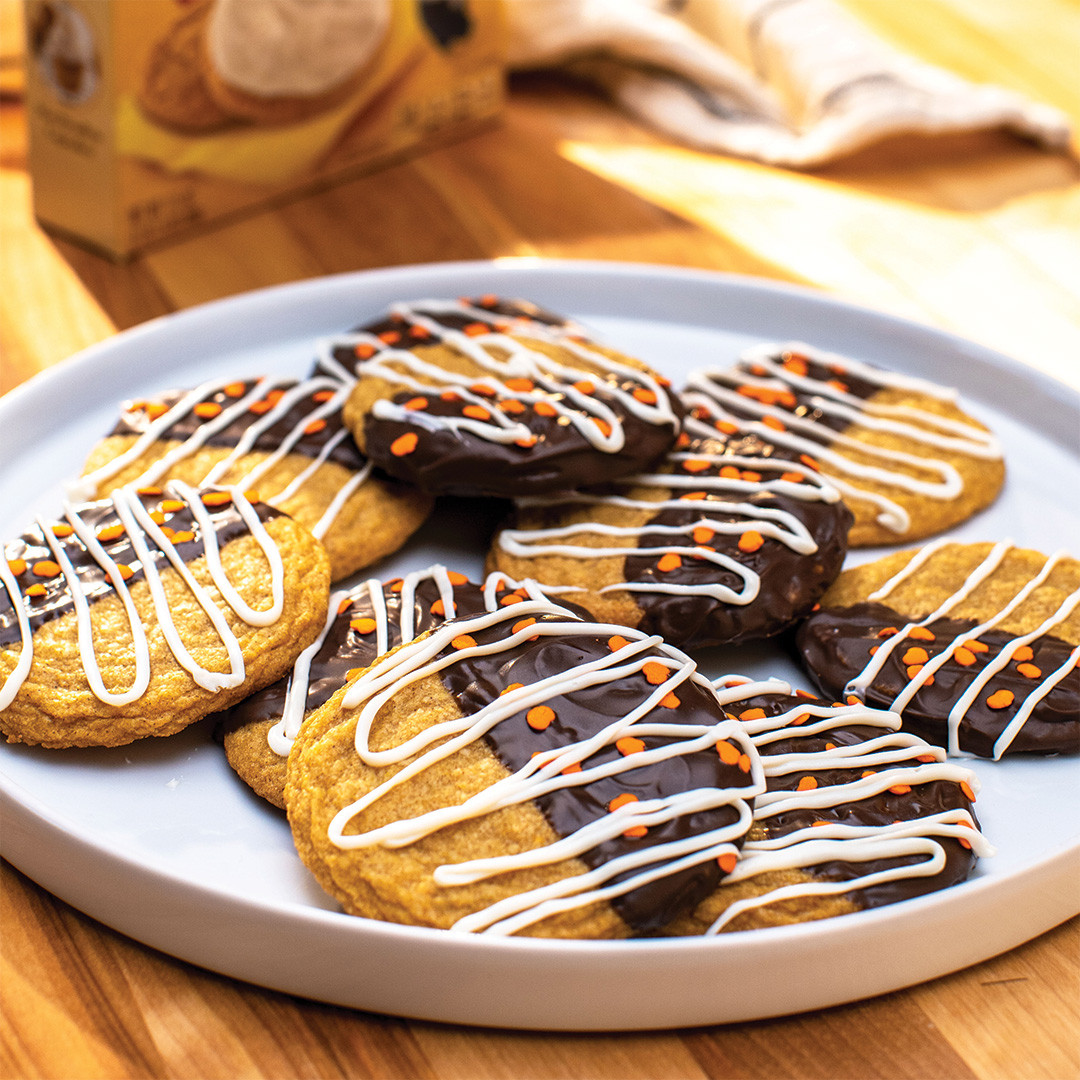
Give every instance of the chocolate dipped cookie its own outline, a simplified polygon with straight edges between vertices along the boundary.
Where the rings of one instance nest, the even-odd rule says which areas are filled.
[[[940,541],[844,571],[822,599],[820,608],[799,627],[796,640],[802,662],[825,694],[892,710],[902,715],[905,728],[955,753],[995,758],[1017,753],[1077,753],[1080,741],[1080,562],[1061,551],[1050,556],[1014,546],[1011,542],[967,544]]]
[[[762,779],[757,755],[739,722],[726,718],[711,686],[687,656],[640,632],[579,620],[551,601],[531,598],[481,615],[453,620],[384,656],[306,719],[289,757],[285,800],[297,850],[320,883],[350,913],[390,921],[477,933],[599,938],[653,934],[708,895],[734,867]]]
[[[304,719],[333,695],[351,676],[355,676],[383,654],[451,618],[473,614],[518,602],[530,594],[498,574],[479,585],[439,565],[387,581],[369,580],[331,593],[327,619],[317,639],[301,654],[287,676],[247,698],[222,716],[220,730],[229,764],[258,795],[283,809],[287,758]]]
[[[318,373],[302,380],[280,377],[210,380],[190,390],[166,392],[154,398],[126,402],[115,429],[91,451],[76,490],[85,499],[101,498],[122,485],[146,486],[177,479],[195,485],[227,484],[254,491],[310,529],[327,549],[335,581],[388,555],[401,546],[430,513],[433,500],[414,489],[373,473],[372,464],[361,455],[342,421],[342,405],[351,391],[351,379]]]
[[[616,484],[549,498],[518,501],[511,523],[496,534],[488,558],[488,568],[574,590],[566,594],[598,619],[657,633],[680,648],[726,644],[766,638],[785,630],[809,612],[842,567],[852,516],[836,490],[809,466],[772,457],[759,439],[752,455],[718,431],[711,437],[690,439],[685,433],[655,471],[638,474]]]
[[[732,369],[701,369],[690,374],[683,397],[691,412],[685,427],[690,434],[703,436],[718,430],[754,447],[759,438],[768,441],[773,456],[789,458],[819,470],[842,494],[855,516],[848,540],[852,547],[892,544],[933,536],[966,520],[995,501],[1005,479],[1001,448],[992,433],[958,406],[955,392],[927,381],[893,373],[801,343],[763,345],[747,350]]]
[[[738,676],[717,680],[717,692],[728,713],[739,718],[761,757],[767,790],[755,800],[753,825],[734,872],[694,912],[668,929],[673,934],[706,934],[815,920],[886,905],[956,885],[968,878],[978,859],[993,854],[973,810],[979,782],[972,772],[946,760],[944,751],[903,730],[896,715],[860,705],[840,706],[820,701],[776,679],[757,683]]]
[[[164,488],[118,490],[110,499],[65,507],[64,517],[50,523],[40,519],[20,537],[6,544],[0,571],[0,727],[7,740],[53,747],[121,745],[149,735],[170,735],[283,676],[325,621],[330,568],[321,545],[298,522],[232,489],[194,489],[176,481]]]
[[[357,385],[345,407],[345,420],[365,453],[390,474],[432,493],[510,497],[548,493],[606,481],[640,470],[670,449],[677,437],[681,408],[663,378],[639,361],[592,341],[582,328],[526,302],[488,297],[469,300],[432,300],[394,304],[386,316],[328,345],[328,359],[356,374]]]

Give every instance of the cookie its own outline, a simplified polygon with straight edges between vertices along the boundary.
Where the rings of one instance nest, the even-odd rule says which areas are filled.
[[[689,376],[684,399],[693,412],[685,427],[694,436],[714,430],[764,437],[775,446],[775,454],[818,468],[839,490],[856,516],[848,538],[852,547],[893,544],[930,537],[963,522],[993,502],[1004,483],[1005,469],[999,444],[989,431],[957,406],[955,392],[926,381],[892,373],[800,343],[759,346],[746,351],[734,369],[699,369]]]
[[[1077,753],[1080,744],[1080,562],[1061,552],[1048,556],[1009,543],[964,544],[937,541],[916,551],[901,552],[843,572],[821,601],[821,608],[798,629],[796,641],[803,663],[826,695],[859,700],[901,714],[905,728],[954,753],[994,758],[1017,753]]]
[[[567,594],[599,619],[635,627],[683,648],[734,643],[774,636],[807,614],[842,568],[852,516],[836,492],[818,473],[800,462],[777,461],[761,439],[749,455],[740,444],[717,432],[714,437],[692,441],[684,435],[656,472],[642,473],[602,490],[578,491],[568,498],[533,499],[517,506],[512,525],[497,532],[489,556],[489,567],[548,585],[573,586],[577,591]]]
[[[956,885],[968,878],[978,859],[993,854],[972,808],[979,785],[973,772],[945,760],[945,752],[902,730],[895,715],[861,706],[838,706],[819,701],[779,680],[755,683],[738,676],[717,680],[718,693],[729,713],[738,716],[761,757],[767,790],[755,800],[754,823],[734,871],[694,912],[668,929],[673,935],[708,934],[815,920],[886,905]]]
[[[317,639],[301,654],[289,675],[241,702],[221,718],[221,734],[229,764],[257,794],[283,809],[287,757],[304,718],[330,698],[350,674],[357,674],[385,652],[451,618],[480,612],[519,601],[529,594],[497,575],[480,585],[440,565],[383,583],[374,579],[331,593],[327,620]]]
[[[324,623],[329,583],[327,559],[320,544],[298,522],[234,490],[192,488],[176,482],[164,489],[120,490],[109,499],[66,507],[64,518],[49,524],[41,519],[21,537],[6,545],[0,578],[0,729],[8,740],[52,747],[121,745],[149,735],[168,735],[280,678]]]
[[[257,490],[260,496],[308,527],[327,549],[335,581],[397,550],[429,514],[433,500],[413,489],[373,473],[373,465],[360,454],[342,421],[341,408],[352,384],[321,373],[302,380],[266,376],[255,379],[216,379],[190,390],[165,393],[153,399],[127,402],[116,427],[89,455],[82,479],[74,489],[82,499],[102,498],[120,485],[159,484],[173,477],[194,485],[227,484]]]
[[[589,340],[581,328],[527,302],[486,296],[475,300],[433,300],[393,305],[388,316],[328,345],[329,356],[356,374],[358,381],[343,413],[361,448],[385,471],[432,493],[509,497],[543,494],[611,480],[643,469],[671,448],[677,435],[681,408],[663,378],[640,362]]]
[[[394,13],[392,0],[259,0],[216,0],[207,23],[202,44],[202,68],[208,92],[223,112],[253,124],[276,125],[302,122],[344,103],[357,92],[385,44]]]
[[[151,50],[137,100],[141,111],[152,121],[171,130],[190,135],[210,134],[227,128],[237,123],[235,117],[223,109],[210,93],[205,76],[203,39],[212,4],[203,0],[173,24],[166,34]]]
[[[325,889],[350,913],[403,923],[488,934],[615,938],[654,933],[709,894],[734,866],[762,779],[756,755],[739,722],[726,719],[711,686],[685,654],[636,631],[576,619],[554,602],[531,598],[483,615],[453,620],[383,657],[307,718],[289,755],[286,794],[288,815],[299,855]]]

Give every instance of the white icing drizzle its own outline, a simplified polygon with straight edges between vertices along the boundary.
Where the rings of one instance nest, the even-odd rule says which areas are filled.
[[[337,618],[343,616],[343,607],[349,607],[356,601],[367,598],[372,608],[376,656],[385,653],[390,647],[390,617],[387,609],[383,583],[378,579],[368,579],[347,590],[340,590],[331,594],[328,617],[318,637],[298,658],[290,674],[281,718],[268,730],[268,742],[272,750],[281,757],[287,757],[298,734],[306,713],[306,703],[310,686],[311,664],[325,642]],[[422,581],[432,580],[438,587],[446,619],[453,618],[456,610],[453,583],[445,566],[436,564],[424,570],[412,572],[402,577],[398,628],[402,642],[410,641],[415,635],[415,591]],[[493,594],[484,593],[489,610],[497,605]]]
[[[378,351],[364,363],[362,372],[406,387],[420,395],[451,391],[468,405],[481,407],[489,419],[435,415],[386,400],[377,401],[371,410],[378,419],[410,422],[430,429],[464,430],[493,443],[528,442],[534,438],[528,426],[507,416],[484,394],[475,393],[471,387],[484,386],[502,400],[514,399],[528,407],[542,401],[555,410],[561,422],[570,424],[597,450],[615,454],[626,445],[623,423],[606,402],[574,384],[592,384],[637,418],[652,424],[678,426],[665,391],[650,373],[616,361],[578,339],[577,328],[552,325],[525,317],[504,315],[457,300],[426,300],[392,305],[390,312],[427,331],[429,343],[441,343],[468,357],[487,373],[481,378],[461,376],[421,359],[412,351],[387,345],[375,334],[362,332],[346,335],[327,343],[327,348],[369,345]],[[460,316],[480,322],[506,324],[507,330],[468,334],[441,324],[438,315]],[[590,370],[563,363],[517,339],[524,338],[555,345],[590,365]],[[506,380],[531,380],[534,389],[513,389]],[[646,402],[635,396],[633,390],[645,391]],[[606,374],[598,378],[596,367]]]
[[[358,678],[344,695],[345,709],[358,709],[355,745],[361,760],[373,767],[408,762],[393,776],[336,814],[328,830],[331,841],[343,850],[371,846],[402,847],[445,827],[531,800],[548,791],[580,785],[673,756],[731,741],[749,761],[751,785],[728,789],[706,788],[628,804],[547,847],[501,858],[476,860],[437,869],[435,880],[446,887],[491,877],[524,866],[540,866],[562,861],[636,825],[649,825],[707,808],[731,806],[738,811],[738,822],[694,837],[649,847],[547,887],[518,894],[460,919],[453,930],[509,935],[550,915],[626,892],[695,863],[737,853],[736,843],[751,823],[748,800],[765,789],[763,773],[750,741],[737,721],[724,721],[708,727],[653,723],[656,709],[663,698],[688,680],[712,690],[689,657],[654,637],[624,627],[562,618],[529,623],[486,645],[467,644],[441,659],[437,655],[454,640],[505,622],[569,613],[531,588],[529,600],[443,626],[405,646]],[[589,687],[607,685],[641,673],[646,663],[661,663],[671,674],[646,694],[640,704],[587,739],[536,754],[526,765],[463,802],[365,831],[346,833],[346,828],[379,798],[511,717],[558,696]],[[370,748],[370,733],[381,706],[405,687],[468,657],[505,651],[537,635],[559,636],[569,634],[612,635],[626,643],[572,669],[508,691],[472,715],[434,725],[401,744],[380,752]],[[585,766],[589,756],[629,734],[646,735],[659,731],[680,741],[627,755],[601,765]],[[610,884],[614,876],[633,871],[625,882]]]
[[[328,419],[340,411],[356,380],[335,364],[341,375],[313,375],[298,382],[292,378],[264,376],[256,380],[251,390],[196,427],[192,434],[150,465],[128,485],[140,489],[157,483],[181,462],[190,458],[214,436],[228,427],[276,389],[282,394],[272,407],[250,423],[228,455],[213,466],[199,482],[200,486],[220,485],[244,455],[250,453],[258,440],[305,398],[324,392],[332,395],[301,416],[269,455],[229,485],[251,491],[303,439],[308,425]],[[188,392],[143,431],[127,451],[68,485],[69,494],[85,499],[93,498],[98,488],[144,456],[153,447],[168,438],[169,430],[192,411],[195,406],[239,381],[234,379],[210,380]],[[302,490],[329,459],[335,448],[350,435],[344,428],[329,439],[311,463],[278,492],[262,492],[265,502],[276,507],[283,507]],[[322,540],[353,493],[371,477],[372,466],[367,462],[360,471],[351,475],[340,487],[311,530]]]
[[[755,800],[754,821],[767,823],[769,818],[794,811],[833,808],[874,796],[901,784],[910,787],[935,781],[966,784],[973,797],[979,790],[978,778],[970,770],[944,760],[946,752],[901,729],[899,715],[858,705],[835,706],[808,700],[774,716],[741,721],[760,754],[766,780],[794,773],[822,774],[832,769],[858,769],[872,774],[837,784],[816,783],[805,790],[768,790]],[[915,864],[864,874],[842,882],[807,882],[781,887],[730,904],[706,932],[717,933],[746,911],[790,898],[848,894],[871,886],[908,877],[934,876],[943,868],[946,854],[936,838],[949,837],[967,842],[979,858],[995,853],[968,811],[957,809],[886,825],[854,825],[836,822],[802,828],[783,835],[744,843],[739,862],[726,881],[736,883],[772,871],[806,868],[832,860],[857,863],[908,856],[925,856]],[[815,752],[770,754],[769,745],[788,738],[825,734],[831,730],[855,725],[880,730],[880,734],[854,746],[838,745]],[[725,676],[715,680],[718,696],[727,707],[764,694],[791,695],[793,687],[779,680],[754,682],[742,676]],[[802,718],[806,721],[791,727],[791,721]]]
[[[819,549],[808,528],[790,511],[740,500],[732,502],[732,497],[770,492],[808,501],[837,502],[840,494],[828,482],[802,464],[778,460],[697,452],[674,452],[667,457],[677,467],[686,461],[707,462],[710,466],[734,470],[793,472],[804,478],[797,482],[781,478],[749,480],[743,475],[724,476],[713,473],[639,473],[620,482],[614,494],[599,495],[581,491],[550,498],[521,499],[521,507],[570,506],[606,506],[648,511],[654,515],[664,509],[701,510],[701,516],[680,525],[618,526],[592,522],[540,529],[504,529],[497,534],[496,545],[508,554],[518,558],[558,555],[581,559],[630,555],[661,556],[670,554],[704,561],[736,574],[743,584],[738,590],[708,579],[696,584],[653,582],[622,582],[601,587],[600,592],[615,591],[703,595],[731,605],[748,605],[759,595],[760,576],[736,558],[713,550],[693,538],[699,528],[716,534],[741,536],[752,530],[806,556]],[[558,542],[582,533],[641,540],[645,535],[672,535],[672,544],[598,547]],[[617,492],[637,487],[705,493],[705,499],[666,498],[658,500],[636,499]],[[738,515],[741,520],[723,521],[709,513]]]
[[[793,453],[808,455],[828,466],[830,479],[843,494],[868,501],[878,509],[877,522],[900,535],[909,528],[910,516],[895,500],[863,488],[858,481],[879,482],[936,500],[951,500],[962,492],[963,481],[955,467],[931,455],[935,448],[982,459],[1000,459],[1002,451],[994,435],[973,425],[910,406],[891,406],[868,401],[847,392],[834,383],[799,374],[786,368],[781,359],[791,352],[883,387],[904,388],[945,401],[955,401],[956,392],[921,380],[879,370],[846,357],[797,342],[780,345],[761,345],[744,351],[737,369],[697,369],[689,377],[683,399],[691,409],[703,410],[706,420],[688,416],[684,428],[694,435],[716,434],[711,422],[717,420],[735,424],[742,432],[758,435]],[[875,446],[836,432],[811,417],[803,417],[737,392],[739,386],[749,386],[765,392],[800,392],[811,395],[811,406],[822,413],[863,427],[902,436],[925,450],[911,453]],[[850,460],[830,448],[846,448],[881,461],[880,467]],[[936,480],[923,480],[896,466],[904,466],[938,475]],[[755,419],[745,419],[744,412],[751,412]],[[751,374],[753,368],[765,374]]]
[[[932,612],[920,620],[908,623],[883,641],[862,671],[847,683],[844,693],[862,698],[890,655],[905,642],[911,641],[912,630],[927,627],[953,610],[983,582],[992,576],[1016,544],[1007,538],[992,546],[985,558],[974,567],[959,587]],[[921,665],[889,706],[900,714],[914,696],[957,651],[1006,619],[1042,585],[1061,561],[1069,557],[1065,551],[1059,551],[1045,558],[1040,569],[1022,585],[1005,605],[981,622],[953,638],[942,651]],[[1006,667],[1016,650],[1041,638],[1066,619],[1080,604],[1080,589],[1065,598],[1056,610],[1032,631],[1015,637],[1003,645],[999,653],[976,673],[952,707],[947,718],[949,753],[955,756],[973,756],[960,749],[960,727],[968,711],[993,677]],[[1074,650],[1072,656],[1056,670],[1036,682],[994,744],[993,757],[998,760],[1009,748],[1036,706],[1075,666],[1080,650]],[[951,542],[942,539],[922,548],[891,578],[869,596],[872,601],[884,600],[898,586],[931,560],[935,554]]]
[[[192,574],[165,531],[154,522],[132,487],[115,491],[109,499],[124,530],[150,592],[160,630],[176,660],[202,688],[215,692],[242,684],[246,668],[238,640],[230,628],[224,611]],[[75,505],[65,502],[65,518],[93,560],[101,566],[123,604],[132,637],[135,673],[127,690],[111,691],[105,687],[93,640],[89,604],[74,565],[48,525],[38,518],[37,524],[64,577],[74,605],[80,660],[92,693],[106,704],[120,706],[143,697],[152,676],[146,630],[134,605],[129,588],[118,564],[108,555]],[[266,626],[280,618],[283,607],[283,567],[281,555],[247,498],[237,489],[228,489],[232,504],[263,551],[270,573],[272,606],[257,611],[245,602],[228,579],[221,561],[216,531],[197,490],[175,480],[165,488],[167,495],[186,504],[200,528],[205,565],[216,588],[236,615],[249,625]],[[223,673],[213,672],[196,662],[184,644],[165,595],[160,569],[148,542],[152,542],[179,575],[211,623],[227,653],[229,671]],[[21,634],[21,658],[0,689],[0,707],[8,707],[27,677],[33,662],[33,636],[19,584],[4,560],[0,562],[0,574],[18,616]]]

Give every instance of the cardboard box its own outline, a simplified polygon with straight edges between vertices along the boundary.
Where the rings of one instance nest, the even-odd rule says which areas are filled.
[[[25,0],[30,167],[36,216],[44,224],[118,259],[220,219],[349,175],[355,175],[470,132],[497,116],[504,97],[504,36],[502,0]]]

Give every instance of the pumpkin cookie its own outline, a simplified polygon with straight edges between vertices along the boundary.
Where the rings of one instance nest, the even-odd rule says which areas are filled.
[[[1080,744],[1080,562],[1060,552],[1049,557],[1010,543],[960,544],[941,541],[843,572],[821,602],[821,608],[798,629],[797,643],[803,662],[825,694],[900,712],[906,728],[953,752],[995,758],[1017,752],[1076,753]]]
[[[968,877],[978,859],[994,852],[981,833],[973,808],[979,781],[971,771],[945,761],[945,752],[902,730],[895,715],[861,706],[830,706],[779,681],[757,682],[731,676],[716,683],[724,708],[740,719],[760,755],[768,789],[755,800],[754,823],[735,870],[694,912],[668,929],[680,935],[740,930],[819,919],[889,904],[958,884]]]
[[[462,575],[438,566],[387,581],[369,580],[331,594],[327,621],[317,639],[301,654],[288,676],[244,700],[221,718],[221,732],[229,764],[258,795],[283,809],[287,757],[305,717],[329,699],[348,679],[370,665],[377,657],[450,618],[477,613],[522,600],[529,594],[495,574],[483,585],[474,584]]]
[[[373,474],[373,467],[358,451],[342,421],[341,408],[352,382],[317,372],[305,380],[273,377],[210,380],[192,390],[167,392],[154,399],[126,402],[117,426],[90,454],[75,490],[84,499],[102,498],[119,486],[157,484],[176,478],[195,485],[227,484],[257,490],[261,497],[309,528],[326,547],[335,581],[397,550],[431,512],[432,500],[414,489]]]
[[[265,504],[254,504],[237,490],[194,489],[176,482],[165,489],[121,490],[106,500],[66,508],[64,518],[48,524],[42,520],[6,547],[0,578],[0,729],[9,740],[52,747],[121,745],[149,735],[169,735],[281,677],[325,621],[329,576],[325,552],[308,530]]]
[[[460,931],[569,937],[621,937],[653,933],[707,896],[734,866],[762,779],[756,755],[739,722],[726,719],[709,684],[686,655],[636,631],[578,620],[552,601],[531,598],[481,615],[453,620],[381,658],[306,720],[289,757],[285,802],[298,852],[324,888],[351,914]]]
[[[553,586],[574,586],[572,598],[599,619],[636,627],[682,647],[735,643],[776,635],[807,614],[842,568],[852,516],[837,492],[812,469],[799,462],[777,461],[762,439],[751,449],[718,434],[695,441],[684,435],[656,472],[639,474],[603,490],[581,491],[562,498],[528,500],[517,507],[513,523],[495,536],[488,567]]]
[[[991,504],[1001,489],[1005,473],[1000,447],[991,433],[957,406],[955,392],[925,381],[891,373],[800,343],[760,346],[747,351],[732,370],[701,369],[690,375],[683,398],[692,412],[685,429],[694,436],[717,430],[745,437],[763,436],[775,447],[774,453],[818,469],[837,487],[856,516],[848,538],[852,547],[892,544],[928,537],[953,527]]]
[[[432,493],[509,497],[549,493],[614,479],[643,469],[671,448],[677,435],[681,409],[663,378],[639,362],[589,340],[579,327],[523,301],[484,297],[474,300],[434,300],[393,305],[388,316],[328,345],[329,357],[357,375],[358,383],[345,407],[345,419],[362,449],[385,471]]]

